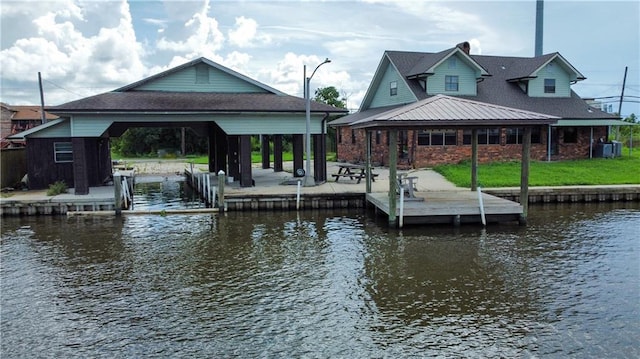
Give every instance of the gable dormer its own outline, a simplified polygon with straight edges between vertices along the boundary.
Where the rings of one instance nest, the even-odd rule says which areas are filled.
[[[571,84],[586,78],[570,64],[558,53],[554,53],[527,60],[523,60],[523,72],[517,77],[507,80],[510,82],[516,82],[521,89],[530,97],[548,97],[565,98],[571,96]]]
[[[469,44],[465,42],[452,49],[426,57],[415,65],[412,71],[408,78],[417,80],[420,85],[428,95],[434,95],[438,94],[474,96],[477,94],[477,83],[483,76],[489,76],[489,73],[469,55]]]

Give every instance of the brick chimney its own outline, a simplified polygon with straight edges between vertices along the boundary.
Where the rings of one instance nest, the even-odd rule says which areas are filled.
[[[456,46],[460,48],[468,55],[470,54],[470,46],[469,42],[465,41],[465,42],[460,43],[456,45]]]

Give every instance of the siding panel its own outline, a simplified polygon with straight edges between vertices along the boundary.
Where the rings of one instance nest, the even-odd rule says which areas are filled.
[[[71,136],[76,137],[100,137],[106,132],[109,127],[114,122],[109,118],[104,116],[100,117],[74,116],[71,121]]]
[[[198,71],[195,66],[190,67],[156,80],[150,83],[144,84],[136,88],[136,90],[155,91],[201,92],[243,93],[267,92],[266,91],[250,83],[212,67],[207,66],[209,83],[197,83],[196,79],[199,75],[202,80],[202,74],[198,75]]]
[[[55,163],[54,158],[54,142],[70,142],[70,138],[27,138],[27,167],[30,189],[46,189],[51,184],[59,180],[63,180],[69,187],[74,187],[73,166],[73,162],[61,163]]]
[[[436,67],[434,75],[430,76],[427,81],[427,93],[430,95],[442,94],[449,95],[462,95],[473,96],[477,95],[476,71],[465,63],[464,61],[457,56],[455,56],[456,60],[456,64],[455,68],[449,68],[449,60],[445,61],[437,67]],[[445,91],[445,78],[447,75],[458,76],[459,82],[458,91]]]
[[[552,61],[551,63],[538,71],[537,78],[531,79],[529,82],[529,96],[534,97],[570,97],[570,80],[569,75],[557,61]],[[544,79],[555,79],[556,91],[555,93],[544,93]]]
[[[394,67],[389,64],[381,79],[380,84],[376,90],[370,104],[369,108],[373,108],[415,102],[416,100],[412,92],[406,85],[402,77],[396,72]],[[390,84],[393,80],[397,82],[397,95],[393,96],[390,95]]]

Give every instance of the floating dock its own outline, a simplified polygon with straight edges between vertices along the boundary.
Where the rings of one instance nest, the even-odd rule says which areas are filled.
[[[451,224],[458,225],[462,223],[483,223],[480,200],[477,193],[469,190],[456,190],[454,191],[440,191],[420,192],[416,194],[417,198],[404,201],[402,212],[404,224]],[[482,201],[486,223],[497,222],[519,221],[524,209],[519,203],[482,193]],[[389,199],[387,193],[370,193],[365,196],[368,203],[374,207],[377,213],[389,216]],[[396,206],[396,216],[400,218],[401,207],[399,201]]]

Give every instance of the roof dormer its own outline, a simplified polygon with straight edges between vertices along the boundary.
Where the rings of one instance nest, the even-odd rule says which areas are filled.
[[[570,86],[572,84],[585,79],[585,77],[558,53],[553,53],[521,61],[521,69],[516,76],[507,79],[507,81],[517,83],[521,89],[531,97],[569,97],[571,93]]]

